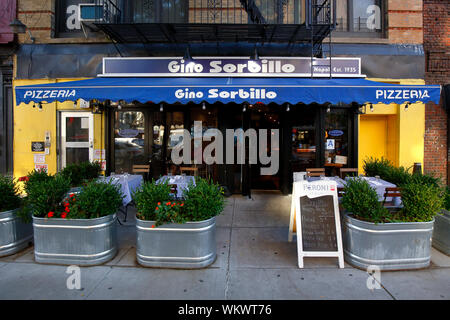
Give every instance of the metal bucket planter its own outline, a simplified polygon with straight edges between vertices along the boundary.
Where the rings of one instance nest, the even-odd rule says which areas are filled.
[[[17,209],[12,210],[0,212],[0,257],[14,254],[22,250],[28,246],[32,242],[33,238],[33,229],[31,223],[24,223],[15,213],[19,210]]]
[[[167,224],[152,228],[155,222],[136,219],[137,233],[137,259],[138,263],[144,266],[151,267],[179,268],[193,269],[206,267],[213,263],[216,257],[216,219],[214,217],[210,219],[198,222],[188,222],[184,224]]]
[[[43,218],[33,217],[34,236],[35,248],[35,261],[41,263],[71,265],[98,265],[113,259],[117,252],[117,237],[116,224],[117,218],[115,214],[93,219],[79,219]]]
[[[434,220],[429,222],[393,223],[384,223],[376,224],[355,219],[351,217],[346,213],[343,218],[343,234],[344,257],[345,261],[358,268],[365,269],[371,265],[377,266],[382,270],[403,270],[424,268],[429,266],[431,255],[431,240],[433,229]]]
[[[432,245],[437,249],[441,251],[446,255],[450,255],[450,212],[446,210],[442,210],[443,215],[437,215],[435,218],[435,223],[433,232]]]

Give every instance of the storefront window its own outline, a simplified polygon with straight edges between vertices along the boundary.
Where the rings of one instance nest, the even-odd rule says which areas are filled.
[[[217,112],[217,108],[213,106],[205,107],[204,111],[202,107],[198,106],[196,107],[192,107],[190,113],[190,131],[193,143],[190,148],[192,148],[191,153],[194,160],[196,156],[199,156],[194,153],[201,150],[202,155],[207,145],[214,141],[216,136],[214,131],[206,131],[209,129],[218,129]],[[216,180],[217,178],[217,164],[207,165],[203,159],[202,164],[196,165],[199,169],[199,175]],[[202,132],[203,140],[198,140],[194,139],[194,125],[196,121],[201,122],[202,124]],[[209,139],[211,141],[202,141]]]
[[[316,154],[317,150],[316,145],[316,130],[315,121],[316,113],[301,110],[297,116],[295,116],[295,122],[293,123],[291,135],[291,163],[293,172],[297,172],[304,171],[308,168],[312,168],[316,167]]]
[[[335,35],[350,36],[365,36],[370,37],[377,36],[381,36],[383,31],[384,7],[381,0],[343,0],[337,2],[336,15],[337,25]]]
[[[118,111],[116,114],[114,135],[115,157],[115,169],[116,173],[127,172],[131,173],[133,164],[146,164],[144,148],[145,142],[145,121],[143,112],[135,111]]]
[[[348,142],[348,112],[344,109],[331,109],[325,116],[325,162],[325,166],[346,167],[348,164],[349,147]]]

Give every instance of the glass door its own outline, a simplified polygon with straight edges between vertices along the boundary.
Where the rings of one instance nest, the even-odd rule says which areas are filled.
[[[61,147],[62,151],[61,156],[61,160],[62,168],[69,164],[89,161],[93,161],[93,115],[89,112],[63,112],[61,115]]]
[[[114,162],[115,164],[114,173],[131,173],[133,165],[140,164],[148,164],[149,162],[147,142],[145,113],[142,111],[125,110],[127,111],[115,111],[114,132]]]

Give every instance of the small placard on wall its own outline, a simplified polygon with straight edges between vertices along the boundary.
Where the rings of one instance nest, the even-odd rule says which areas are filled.
[[[101,166],[101,170],[104,171],[106,171],[106,160],[104,160],[100,162]]]
[[[34,152],[44,152],[45,150],[45,142],[43,141],[35,141],[31,142],[31,151]]]
[[[105,149],[95,149],[94,151],[94,155],[93,157],[94,161],[97,160],[101,160],[105,159]]]
[[[39,171],[44,170],[48,172],[48,164],[35,164],[35,170]]]
[[[34,154],[34,163],[37,164],[45,164],[46,160],[45,162],[45,154]]]

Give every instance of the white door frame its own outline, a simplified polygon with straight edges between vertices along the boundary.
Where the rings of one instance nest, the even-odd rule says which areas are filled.
[[[93,114],[90,112],[68,112],[62,111],[61,114],[61,168],[63,169],[66,165],[66,147],[79,148],[89,148],[89,161],[92,162],[94,154],[94,123]],[[66,142],[66,119],[71,117],[86,118],[90,119],[89,120],[89,138],[87,142]]]

